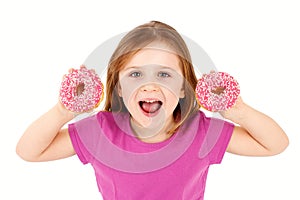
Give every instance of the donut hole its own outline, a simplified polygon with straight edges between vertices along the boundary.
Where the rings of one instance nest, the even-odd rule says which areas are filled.
[[[76,96],[79,96],[83,93],[85,84],[83,83],[79,83],[76,88]]]
[[[219,95],[223,93],[226,88],[224,87],[219,86],[217,87],[216,88],[211,90],[212,93]]]

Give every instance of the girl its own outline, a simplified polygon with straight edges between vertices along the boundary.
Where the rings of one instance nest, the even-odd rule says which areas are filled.
[[[285,133],[274,120],[249,106],[239,97],[234,107],[220,113],[226,120],[210,118],[200,111],[194,93],[197,81],[188,49],[184,41],[175,29],[161,22],[151,21],[134,29],[123,38],[110,59],[107,74],[105,109],[96,114],[69,125],[67,129],[62,126],[74,118],[74,114],[64,108],[60,102],[30,125],[21,138],[17,146],[17,154],[26,161],[49,161],[68,157],[76,154],[84,164],[89,163],[94,167],[99,190],[104,199],[128,199],[132,200],[149,199],[178,199],[199,200],[203,199],[206,179],[209,166],[221,162],[225,151],[241,155],[254,156],[271,156],[282,152],[288,146],[288,139]]]

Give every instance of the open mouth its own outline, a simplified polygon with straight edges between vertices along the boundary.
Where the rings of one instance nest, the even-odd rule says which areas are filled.
[[[143,112],[150,115],[150,114],[154,114],[158,112],[160,109],[162,105],[162,102],[158,100],[142,100],[144,101],[139,101],[140,108],[141,108]]]

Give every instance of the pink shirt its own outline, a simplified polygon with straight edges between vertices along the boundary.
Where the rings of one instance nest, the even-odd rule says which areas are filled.
[[[211,164],[221,163],[224,154],[233,131],[234,125],[223,120],[206,117],[203,112],[199,111],[184,124],[172,137],[165,141],[157,143],[145,143],[134,137],[130,127],[130,119],[129,115],[124,113],[100,112],[98,114],[69,125],[69,132],[75,150],[81,162],[85,164],[90,163],[94,169],[99,190],[105,200],[202,200],[204,195],[205,186],[208,170]]]

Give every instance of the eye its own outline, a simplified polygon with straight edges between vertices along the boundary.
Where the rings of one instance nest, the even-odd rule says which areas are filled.
[[[141,77],[142,74],[139,72],[133,72],[128,75],[131,77]]]
[[[163,78],[167,77],[171,77],[169,73],[165,72],[159,72],[158,75],[158,77],[163,77]]]

